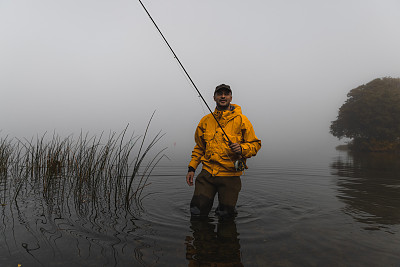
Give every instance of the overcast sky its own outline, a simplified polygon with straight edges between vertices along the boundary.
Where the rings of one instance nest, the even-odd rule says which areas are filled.
[[[233,92],[233,103],[239,104],[254,126],[257,135],[263,142],[262,155],[284,151],[289,153],[310,147],[324,149],[339,142],[329,134],[329,123],[336,118],[338,109],[344,103],[348,91],[373,79],[386,76],[400,77],[400,0],[306,0],[302,1],[236,0],[142,0],[148,9],[209,104],[214,109],[212,94],[216,85],[223,83],[231,85]],[[0,0],[0,86],[1,90],[0,121],[1,136],[29,137],[49,131],[55,131],[63,135],[77,133],[81,130],[97,133],[103,131],[120,131],[128,124],[138,134],[144,132],[145,124],[155,109],[156,113],[151,127],[154,132],[161,130],[166,134],[160,146],[168,146],[171,158],[187,158],[194,145],[193,134],[198,122],[207,111],[138,1],[134,0]]]

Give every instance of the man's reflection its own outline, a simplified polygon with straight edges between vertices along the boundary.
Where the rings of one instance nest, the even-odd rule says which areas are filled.
[[[217,225],[209,218],[191,218],[191,228],[193,232],[193,236],[186,236],[186,257],[189,262],[188,266],[242,266],[240,254],[240,247],[236,224],[234,218],[223,219],[219,219]]]

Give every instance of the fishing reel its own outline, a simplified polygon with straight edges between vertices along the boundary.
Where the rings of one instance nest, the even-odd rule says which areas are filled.
[[[243,170],[247,169],[247,167],[245,162],[243,158],[242,159],[236,160],[234,164],[236,172],[237,171],[245,171]]]

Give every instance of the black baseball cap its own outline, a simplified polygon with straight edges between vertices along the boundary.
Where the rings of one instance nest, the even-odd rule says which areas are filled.
[[[223,89],[227,90],[232,93],[232,91],[229,85],[223,84],[218,85],[215,89],[214,94],[218,91]]]

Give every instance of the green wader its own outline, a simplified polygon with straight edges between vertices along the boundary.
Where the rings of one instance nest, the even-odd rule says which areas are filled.
[[[218,198],[219,204],[216,213],[222,217],[229,216],[234,216],[236,213],[235,207],[237,202],[239,193],[241,189],[241,181],[240,176],[213,176],[205,170],[202,170],[195,180],[195,190],[190,205],[191,216],[207,216],[209,213],[213,205],[215,194],[218,193]]]

